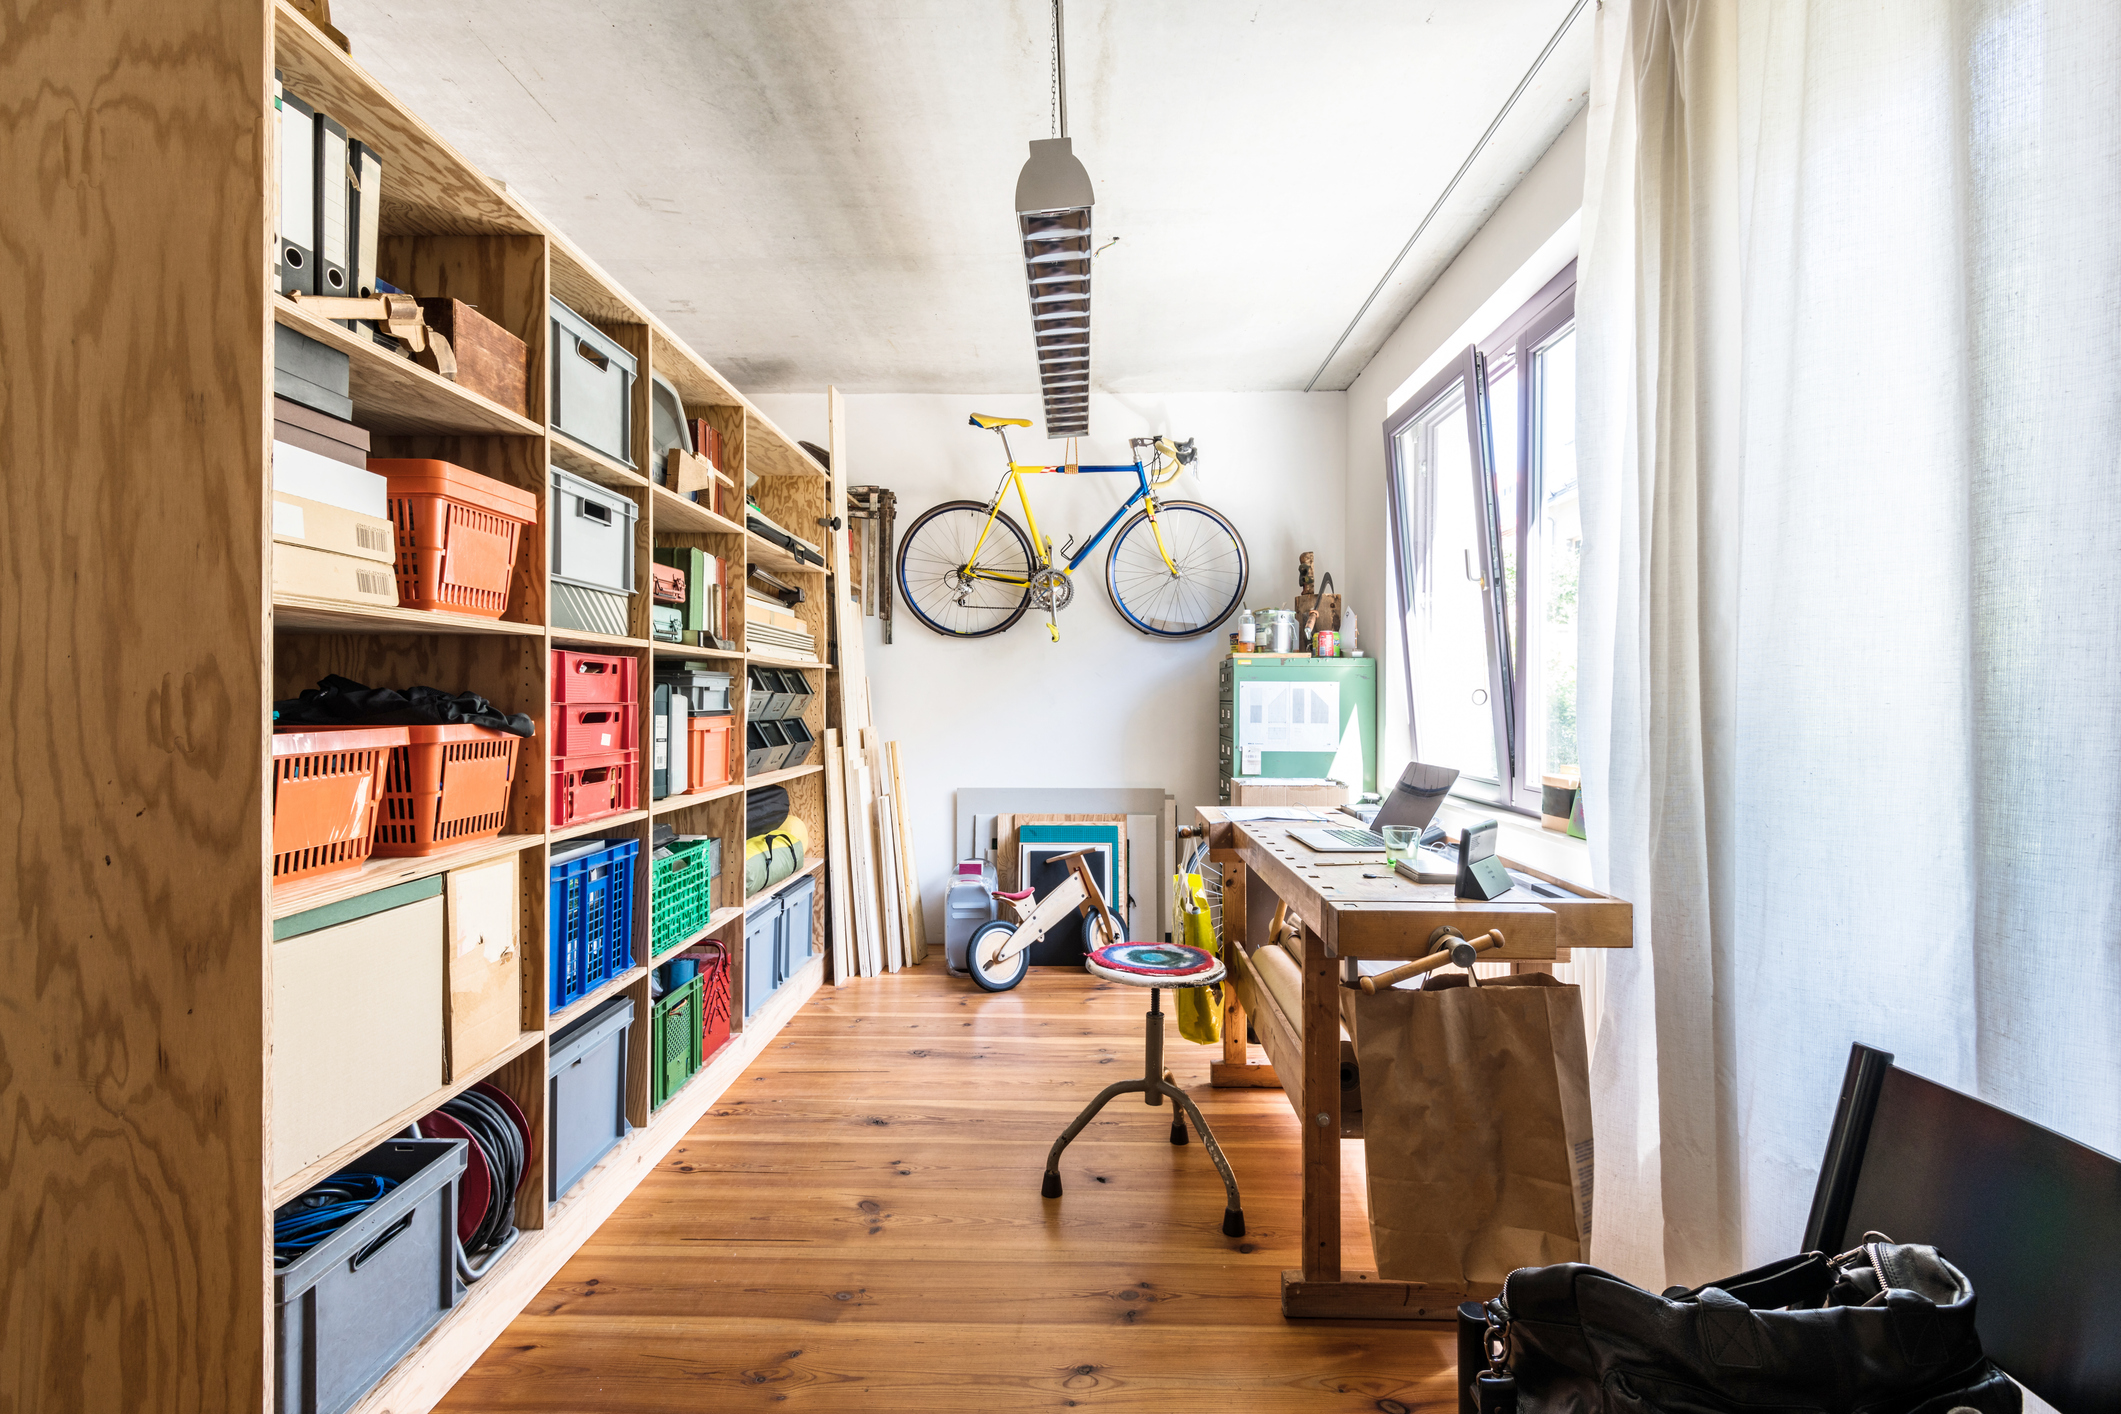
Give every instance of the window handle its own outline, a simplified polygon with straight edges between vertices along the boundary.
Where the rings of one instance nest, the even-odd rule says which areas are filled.
[[[1487,580],[1475,568],[1471,559],[1470,548],[1462,550],[1464,561],[1466,580],[1479,583],[1484,590],[1487,586]]]

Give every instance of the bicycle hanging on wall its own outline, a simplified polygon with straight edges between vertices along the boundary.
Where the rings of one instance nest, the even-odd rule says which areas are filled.
[[[1129,624],[1151,637],[1184,639],[1212,631],[1238,610],[1249,574],[1244,542],[1226,517],[1199,502],[1161,499],[1154,494],[1196,461],[1194,444],[1149,437],[1129,439],[1136,461],[1114,465],[1017,464],[1008,450],[1006,427],[1031,427],[1030,420],[973,415],[969,424],[1001,435],[1008,469],[989,501],[946,501],[924,512],[903,532],[896,572],[903,603],[924,625],[945,636],[979,639],[1008,629],[1034,606],[1047,613],[1049,632],[1057,642],[1057,615],[1074,596],[1074,572],[1111,535],[1103,579],[1112,605]],[[1133,473],[1138,481],[1131,495],[1078,551],[1071,540],[1055,555],[1050,537],[1040,534],[1022,477],[1042,473],[1077,474]],[[1029,533],[1000,508],[1013,485]]]

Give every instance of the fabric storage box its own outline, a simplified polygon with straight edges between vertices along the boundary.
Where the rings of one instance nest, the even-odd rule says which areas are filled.
[[[520,892],[520,856],[513,854],[444,875],[446,914],[445,982],[448,994],[445,1063],[449,1079],[468,1074],[513,1043],[522,1032],[522,952],[519,936]]]
[[[274,323],[274,395],[340,419],[351,419],[349,355],[283,324]]]
[[[631,449],[631,391],[638,367],[635,356],[590,322],[555,298],[550,301],[551,341],[550,421],[554,430],[630,468],[634,465]]]
[[[396,1185],[362,1212],[274,1272],[276,1410],[283,1414],[343,1414],[459,1302],[465,1290],[456,1272],[457,1181],[466,1170],[467,1144],[459,1139],[391,1139],[346,1164],[339,1172],[380,1175]],[[303,1202],[299,1197],[277,1211],[284,1214]]]
[[[443,1083],[445,909],[442,876],[431,876],[276,920],[273,927],[271,1028],[272,1174],[276,1183],[433,1094]]]
[[[747,747],[746,764],[747,775],[765,774],[779,769],[789,752],[788,740],[777,721],[766,720],[748,723],[746,730]]]
[[[275,490],[272,499],[273,539],[278,543],[376,562],[391,567],[396,562],[395,535],[389,518],[364,515],[344,508]]]
[[[567,758],[553,758],[551,780],[553,826],[558,828],[638,808],[638,751],[626,751]]]
[[[385,771],[390,753],[410,740],[407,727],[380,727],[311,732],[276,732],[273,739],[273,878],[275,883],[359,866],[372,852]]]
[[[399,606],[397,578],[391,565],[369,559],[290,544],[276,544],[272,547],[273,591],[276,598],[300,597],[394,609]]]
[[[552,1040],[548,1068],[548,1115],[551,1201],[564,1197],[597,1163],[626,1137],[627,1046],[635,1011],[632,999],[620,996],[557,1034]]]
[[[549,502],[551,523],[550,572],[553,580],[607,593],[631,595],[635,588],[634,546],[638,508],[632,498],[553,466]]]
[[[633,750],[638,747],[637,707],[633,702],[585,703],[555,703],[552,710],[554,756],[565,758]]]
[[[688,742],[687,761],[690,792],[698,792],[729,784],[732,780],[732,742],[734,734],[734,716],[726,715],[694,716],[688,719]]]
[[[585,653],[560,649],[552,651],[551,690],[553,703],[635,703],[635,659],[628,656]]]
[[[804,672],[792,669],[783,669],[778,671],[782,687],[787,694],[787,700],[779,716],[786,718],[801,717],[815,696],[811,684]]]
[[[744,947],[743,970],[744,1014],[747,1019],[753,1016],[778,987],[776,952],[784,900],[779,894],[747,906],[744,918]]]
[[[815,741],[814,735],[804,723],[793,716],[776,723],[788,741],[788,750],[780,769],[789,769],[806,764],[812,753]]]
[[[637,840],[587,839],[554,845],[550,858],[548,905],[550,1010],[556,1013],[632,967],[631,932],[635,915],[633,879],[639,848]]]
[[[717,841],[709,837],[681,838],[665,849],[657,851],[650,865],[651,908],[651,957],[659,956],[699,933],[705,927],[713,910],[713,883],[718,856]]]
[[[651,797],[657,799],[688,792],[689,707],[684,693],[665,680],[658,678],[651,699]]]
[[[498,836],[506,824],[514,768],[522,738],[503,731],[468,724],[402,727],[410,741],[390,752],[372,852],[381,857],[424,856],[465,842]]]
[[[651,1107],[659,1107],[699,1071],[701,1060],[702,1022],[702,984],[696,976],[676,987],[651,1006]]]
[[[621,638],[631,637],[631,596],[586,588],[554,579],[550,586],[550,615],[554,627]]]
[[[690,663],[675,669],[658,666],[658,681],[669,682],[685,691],[689,699],[690,711],[695,714],[718,714],[731,712],[731,690],[734,674],[724,671],[713,671]]]
[[[423,297],[417,301],[428,326],[448,340],[457,365],[455,383],[519,415],[528,417],[529,352],[526,343],[474,307],[448,297]]]
[[[443,611],[499,619],[509,604],[514,568],[523,534],[537,523],[536,494],[445,461],[420,458],[372,458],[368,469],[387,478],[390,516],[397,534],[396,562],[400,607]]]

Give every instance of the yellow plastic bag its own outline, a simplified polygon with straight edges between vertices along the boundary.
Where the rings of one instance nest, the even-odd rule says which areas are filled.
[[[1215,955],[1220,955],[1201,875],[1194,874],[1174,875],[1174,892],[1179,902],[1182,943]],[[1196,987],[1177,990],[1178,1031],[1184,1039],[1200,1044],[1214,1044],[1221,1039],[1220,1020],[1221,1010],[1211,989]]]

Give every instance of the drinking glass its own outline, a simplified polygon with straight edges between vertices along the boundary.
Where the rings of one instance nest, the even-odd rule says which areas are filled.
[[[1384,840],[1388,861],[1394,864],[1413,861],[1417,852],[1421,832],[1418,828],[1386,826],[1380,832]]]

